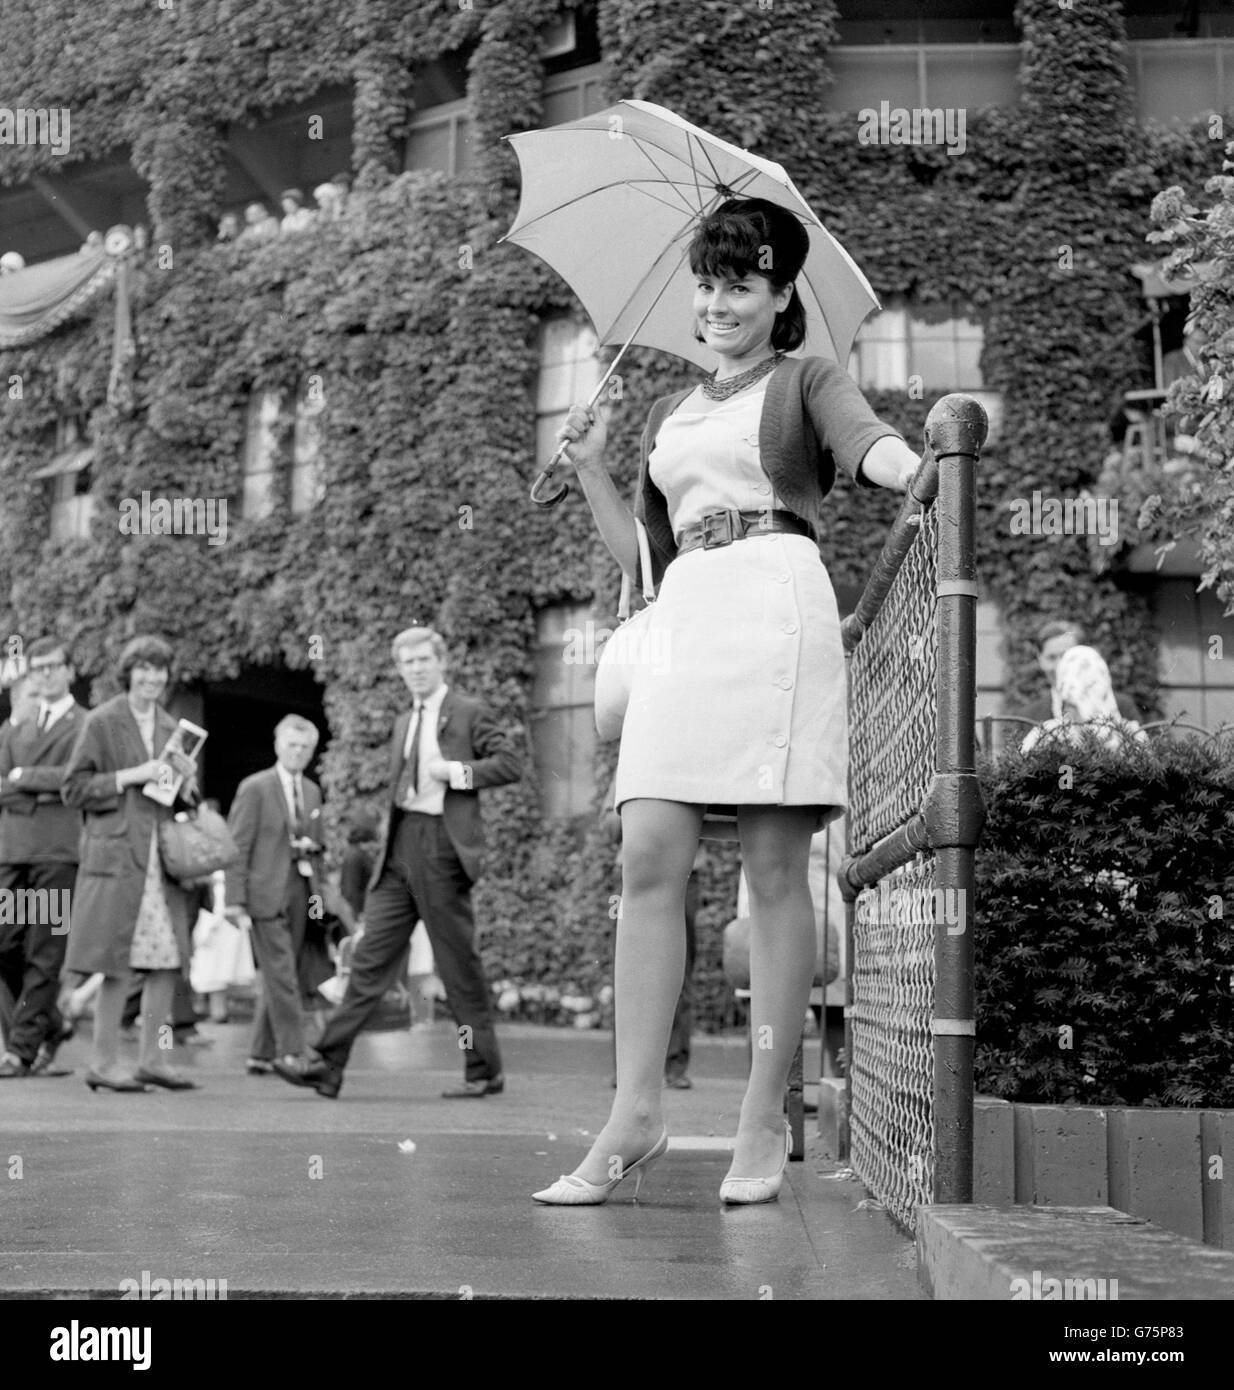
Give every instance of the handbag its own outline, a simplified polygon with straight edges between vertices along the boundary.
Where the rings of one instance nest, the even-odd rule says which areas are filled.
[[[255,966],[248,932],[219,913],[202,909],[199,913],[192,935],[192,955],[190,967],[190,985],[195,993],[208,994],[232,987],[247,987],[255,980]]]
[[[599,738],[608,742],[620,737],[629,702],[635,669],[648,663],[650,618],[655,595],[649,540],[644,523],[635,516],[635,523],[643,597],[647,606],[630,616],[632,589],[630,575],[623,573],[617,616],[619,625],[606,643],[596,666],[594,686],[595,720]]]
[[[184,886],[208,877],[217,869],[228,867],[238,859],[239,852],[222,815],[201,803],[191,812],[179,812],[174,818],[162,821],[158,827],[159,852],[164,870],[170,878]]]

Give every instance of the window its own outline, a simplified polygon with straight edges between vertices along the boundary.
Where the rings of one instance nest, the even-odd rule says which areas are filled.
[[[290,497],[292,514],[299,514],[309,511],[323,499],[325,491],[320,455],[321,445],[321,417],[326,403],[320,393],[302,395],[296,405],[293,439]]]
[[[91,493],[94,450],[88,439],[87,417],[82,414],[69,414],[58,419],[56,429],[55,452],[50,463],[35,472],[34,477],[46,481],[49,489],[49,536],[54,541],[88,538],[95,501]]]
[[[426,109],[413,118],[405,149],[404,170],[433,169],[452,176],[468,170],[473,163],[472,126],[467,101],[459,100]]]
[[[538,614],[531,718],[533,752],[540,785],[542,813],[547,817],[568,817],[592,813],[595,793],[594,760],[596,737],[594,718],[594,681],[599,633],[589,607],[581,605],[547,607]]]
[[[595,333],[589,326],[567,316],[546,319],[542,326],[540,349],[540,366],[536,402],[536,459],[539,466],[547,462],[556,448],[555,434],[563,423],[571,405],[588,399],[600,378],[603,369],[597,355],[598,346]]]
[[[243,467],[242,517],[255,520],[269,516],[275,508],[276,467],[278,447],[277,430],[280,408],[280,398],[277,392],[267,390],[254,393],[248,404]]]
[[[1234,619],[1222,616],[1222,606],[1211,591],[1197,592],[1194,579],[1162,579],[1154,594],[1154,607],[1159,633],[1159,676],[1163,716],[1201,726],[1212,732],[1224,723],[1234,726]]]
[[[604,85],[605,69],[601,62],[556,73],[546,78],[542,122],[542,126],[552,126],[581,118],[605,107]]]
[[[884,101],[890,108],[919,109],[955,108],[969,112],[984,106],[1011,108],[1018,102],[1019,45],[999,42],[950,44],[898,43],[838,45],[830,49],[826,58],[834,80],[826,92],[826,104],[835,111],[879,110]]]
[[[957,306],[913,307],[893,304],[869,318],[858,333],[848,365],[849,373],[864,390],[918,390],[927,402],[955,390],[975,397],[985,407],[990,423],[988,445],[995,441],[1002,412],[999,393],[984,390],[980,362],[984,334],[981,324],[961,316]]]
[[[1227,110],[1234,101],[1234,40],[1227,38],[1188,39],[1173,37],[1164,40],[1132,42],[1127,45],[1129,74],[1134,88],[1138,115],[1141,120],[1178,121]]]

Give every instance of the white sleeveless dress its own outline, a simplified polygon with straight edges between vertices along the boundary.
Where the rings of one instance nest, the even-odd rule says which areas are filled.
[[[670,563],[648,620],[648,662],[635,670],[620,746],[614,804],[646,797],[708,806],[705,835],[732,837],[731,817],[739,805],[817,807],[819,829],[845,807],[848,748],[845,668],[835,594],[815,542],[806,536],[774,532],[679,556]],[[675,538],[711,508],[784,509],[759,461],[759,425],[766,382],[709,412],[692,411],[689,397],[662,425],[649,458],[650,475],[666,499]]]

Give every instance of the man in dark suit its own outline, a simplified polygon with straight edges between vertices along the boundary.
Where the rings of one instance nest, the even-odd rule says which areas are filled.
[[[72,1033],[56,1005],[69,928],[68,908],[77,873],[81,812],[62,803],[60,788],[70,753],[86,714],[69,693],[74,673],[68,649],[54,638],[41,638],[31,645],[26,654],[31,692],[38,697],[37,711],[17,725],[8,725],[0,738],[0,975],[15,1001],[0,1069],[0,1078],[66,1074],[50,1070],[57,1049]]]
[[[310,900],[323,846],[321,827],[322,796],[318,785],[302,775],[315,751],[319,735],[311,720],[289,713],[275,728],[276,765],[242,781],[230,809],[229,826],[240,855],[226,875],[227,916],[251,931],[255,958],[263,979],[247,1067],[250,1074],[269,1074],[276,1058],[297,1062],[303,1059],[305,1048],[300,966],[306,938]]]
[[[1020,716],[1041,723],[1062,717],[1061,704],[1056,687],[1056,674],[1059,661],[1065,652],[1084,641],[1083,629],[1075,621],[1055,620],[1043,624],[1038,634],[1038,664],[1050,683],[1049,692],[1021,709],[1013,712]],[[1142,715],[1130,697],[1115,692],[1119,713],[1123,718],[1143,723]]]
[[[418,918],[424,920],[465,1059],[464,1083],[443,1093],[448,1098],[480,1098],[503,1091],[504,1077],[492,1016],[492,1002],[476,946],[471,891],[483,868],[483,832],[478,791],[516,781],[522,764],[511,737],[481,703],[445,685],[446,646],[443,638],[430,628],[412,627],[395,637],[391,650],[398,671],[414,701],[396,720],[390,758],[390,817],[365,902],[365,929],[355,948],[347,990],[315,1048],[317,1055],[306,1067],[276,1064],[275,1070],[287,1080],[335,1098],[355,1039],[395,978]]]

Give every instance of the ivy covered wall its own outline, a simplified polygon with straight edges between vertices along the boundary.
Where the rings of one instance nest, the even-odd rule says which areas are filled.
[[[108,305],[32,347],[0,355],[0,594],[7,633],[65,632],[102,695],[117,646],[135,629],[161,630],[177,643],[183,680],[198,684],[234,676],[244,664],[284,663],[320,679],[332,735],[322,774],[335,815],[381,797],[387,734],[403,694],[389,667],[389,637],[414,619],[435,622],[451,641],[454,678],[528,728],[536,612],[549,604],[590,602],[611,612],[617,578],[578,496],[549,514],[530,507],[539,319],[570,304],[563,286],[527,254],[498,243],[517,206],[517,165],[502,135],[542,124],[539,30],[559,9],[551,0],[408,4],[406,0],[220,2],[208,27],[198,6],[59,5],[8,3],[0,17],[0,88],[18,104],[72,106],[75,160],[126,148],[150,186],[151,245],[135,270],[136,409],[121,416],[105,404],[113,319]],[[1021,3],[1023,101],[1016,110],[969,111],[964,157],[939,147],[859,144],[857,114],[828,112],[824,81],[837,10],[817,0],[693,1],[601,0],[599,26],[611,97],[659,101],[719,135],[777,157],[883,295],[968,306],[985,322],[984,380],[1005,399],[1004,434],[981,462],[982,580],[1005,613],[1011,697],[1033,688],[1032,629],[1053,611],[1081,612],[1122,686],[1153,707],[1156,645],[1143,600],[1090,570],[1082,538],[1011,538],[1008,501],[1041,490],[1066,495],[1098,475],[1111,399],[1133,380],[1139,303],[1129,264],[1144,257],[1150,197],[1170,181],[1195,189],[1220,166],[1221,143],[1199,122],[1191,132],[1142,132],[1130,117],[1119,5],[1100,0],[1067,11],[1050,0]],[[522,783],[486,795],[493,862],[479,904],[491,977],[594,996],[608,974],[612,853],[595,822],[544,824],[531,760]],[[341,221],[267,243],[214,247],[226,129],[341,82],[353,84],[355,193]],[[288,399],[311,387],[322,393],[324,501],[293,517],[286,492],[269,518],[238,522],[246,407],[254,391],[277,389]],[[477,160],[468,177],[398,173],[417,63],[466,50]],[[89,412],[96,438],[94,527],[90,541],[49,542],[46,485],[33,479],[63,413]],[[897,503],[841,481],[827,508],[827,557],[837,584],[862,583]],[[223,548],[193,537],[122,537],[116,508],[142,493],[231,498],[234,517]],[[674,359],[632,350],[610,428],[616,471],[632,487],[640,426],[652,398],[690,379]],[[734,904],[735,853],[715,846],[704,874],[697,992],[703,1021],[722,1021],[730,998],[719,972],[719,932]],[[930,401],[878,392],[873,404],[916,444]],[[0,178],[12,184],[51,166],[46,150],[0,150]],[[598,754],[597,786],[607,787],[613,749]]]

